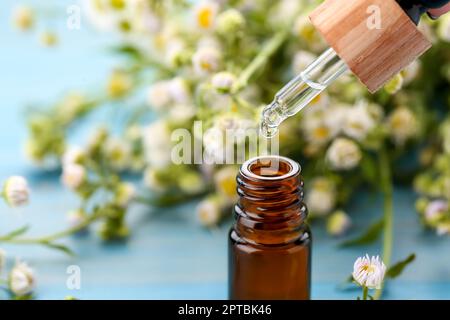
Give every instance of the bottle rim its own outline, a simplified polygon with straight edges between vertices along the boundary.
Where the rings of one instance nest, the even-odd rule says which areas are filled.
[[[250,159],[243,163],[241,167],[241,171],[242,175],[250,179],[261,181],[277,181],[287,179],[293,177],[301,173],[301,168],[300,164],[293,160],[289,158],[281,156],[275,155],[267,155],[265,156],[258,156]],[[270,166],[266,166],[270,172],[279,172],[280,163],[284,163],[288,168],[285,173],[281,174],[270,175],[270,174],[265,175],[256,173],[252,170],[252,166],[258,163],[270,163]],[[271,167],[274,163],[278,167]]]

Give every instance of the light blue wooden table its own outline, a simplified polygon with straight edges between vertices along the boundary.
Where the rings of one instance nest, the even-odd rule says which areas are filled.
[[[223,299],[227,298],[227,254],[226,250],[228,223],[215,230],[205,230],[195,221],[194,202],[181,207],[164,210],[154,210],[144,207],[134,207],[128,219],[133,232],[131,238],[125,243],[103,244],[95,234],[65,240],[78,254],[78,258],[69,258],[63,254],[39,247],[25,246],[2,246],[13,256],[17,256],[29,262],[36,271],[38,284],[36,294],[37,299],[61,299],[70,294],[83,299]],[[47,50],[39,47],[35,36],[21,36],[11,29],[9,22],[9,11],[15,1],[2,0],[0,15],[0,126],[2,131],[0,141],[0,180],[12,174],[21,174],[27,177],[33,190],[31,205],[18,211],[12,211],[0,202],[0,234],[27,223],[32,225],[31,234],[38,235],[53,232],[65,226],[65,213],[77,204],[76,197],[62,188],[56,175],[42,173],[31,166],[23,157],[21,147],[26,137],[23,115],[24,106],[31,102],[51,102],[66,90],[71,88],[94,89],[105,79],[109,69],[114,65],[114,60],[105,50],[110,40],[91,33],[86,26],[80,31],[68,32],[64,27],[64,6],[60,7],[61,18],[55,24],[62,34],[62,45],[55,50]],[[394,262],[415,251],[417,259],[400,278],[388,284],[385,298],[393,299],[450,299],[450,238],[440,238],[421,229],[413,205],[415,196],[411,191],[397,188],[395,195],[395,235]],[[327,236],[321,224],[313,225],[313,298],[338,299],[354,299],[359,291],[338,291],[337,286],[350,274],[355,257],[367,253],[376,254],[380,253],[378,245],[363,248],[337,249],[337,241]],[[381,215],[381,198],[360,193],[348,209],[354,220],[353,235]],[[81,290],[71,291],[66,288],[66,268],[73,264],[80,265],[82,274]]]

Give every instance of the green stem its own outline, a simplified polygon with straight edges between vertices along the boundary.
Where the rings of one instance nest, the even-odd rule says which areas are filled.
[[[379,154],[380,176],[380,180],[382,189],[384,196],[384,221],[383,244],[382,259],[388,269],[390,267],[391,261],[393,241],[393,195],[392,176],[389,158],[386,149],[383,147]],[[382,295],[384,287],[384,282],[380,289],[376,291],[374,298],[378,300]]]
[[[368,296],[368,287],[364,286],[363,287],[363,296],[362,300],[367,300]]]
[[[287,38],[289,34],[287,30],[282,30],[275,34],[264,46],[261,50],[255,57],[252,61],[243,71],[240,75],[233,87],[231,91],[234,94],[240,91],[247,86],[252,76],[260,69],[266,64],[271,57],[281,46]]]
[[[93,214],[84,221],[84,222],[77,226],[69,228],[65,230],[54,233],[46,236],[34,238],[15,238],[9,239],[4,237],[0,237],[0,242],[8,243],[13,244],[42,244],[44,245],[52,242],[58,239],[74,234],[83,230],[93,222],[102,217],[102,214]]]

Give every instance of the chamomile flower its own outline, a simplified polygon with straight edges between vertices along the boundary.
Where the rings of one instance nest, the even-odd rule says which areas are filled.
[[[155,168],[162,168],[166,166],[171,163],[171,153],[172,149],[171,134],[166,121],[162,119],[154,122],[145,128],[144,129],[144,134],[143,138],[144,146],[144,151],[147,162],[149,165]]]
[[[53,47],[57,45],[59,41],[57,34],[51,31],[43,31],[39,36],[39,41],[42,46],[47,47]]]
[[[215,188],[216,192],[224,198],[227,203],[231,204],[237,200],[236,188],[237,188],[236,176],[238,171],[235,167],[231,166],[227,166],[217,171],[214,175],[214,180]]]
[[[202,138],[203,140],[204,152],[205,162],[208,164],[223,164],[225,160],[226,156],[225,149],[224,134],[222,130],[216,126],[213,126],[205,131]]]
[[[195,52],[192,58],[193,67],[195,72],[200,76],[209,74],[214,72],[218,70],[220,64],[221,56],[220,52],[214,47],[210,47],[202,46]]]
[[[219,8],[216,2],[210,1],[203,1],[194,7],[194,16],[196,25],[199,29],[204,30],[209,30],[213,28],[215,24],[216,20],[216,16]]]
[[[168,89],[170,96],[171,100],[175,103],[180,104],[187,104],[190,100],[190,95],[189,88],[187,83],[183,78],[179,77],[175,77],[168,82]]]
[[[17,296],[22,297],[20,296],[25,296],[31,294],[34,289],[35,285],[35,278],[33,270],[24,262],[18,262],[13,268],[10,273],[9,278],[9,287],[12,292]]]
[[[22,5],[20,5],[15,8],[13,12],[12,21],[13,25],[18,29],[22,31],[27,31],[31,29],[34,25],[35,21],[35,15],[34,11],[30,7]]]
[[[324,216],[331,212],[334,208],[336,203],[336,189],[335,185],[333,181],[325,177],[318,177],[312,181],[309,188],[306,193],[306,198],[305,200],[312,215],[319,216]]]
[[[198,221],[204,226],[209,227],[214,227],[219,223],[222,216],[222,210],[220,200],[217,196],[209,196],[203,200],[199,203],[196,209]]]
[[[354,279],[360,286],[369,288],[370,289],[380,289],[386,272],[386,267],[379,257],[380,256],[372,256],[372,259],[367,255],[364,257],[360,257],[355,261],[352,275]]]
[[[167,107],[171,100],[170,92],[169,89],[169,85],[167,81],[160,81],[152,84],[148,90],[147,99],[148,103],[150,107],[157,111],[162,111],[166,107]]]
[[[346,118],[344,122],[343,128],[343,132],[348,136],[358,141],[362,141],[367,135],[374,127],[376,123],[369,111],[367,102],[363,101],[353,107],[348,109],[346,114]]]
[[[362,157],[362,155],[359,146],[353,141],[349,139],[345,138],[336,138],[331,145],[327,151],[326,157],[331,167],[337,170],[349,170],[355,168],[359,163]]]
[[[403,145],[407,140],[416,136],[418,132],[418,122],[414,113],[408,108],[403,106],[396,109],[388,116],[387,125],[389,129],[389,132],[394,142],[399,145]]]

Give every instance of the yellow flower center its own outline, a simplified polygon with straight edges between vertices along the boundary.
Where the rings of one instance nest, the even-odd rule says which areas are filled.
[[[212,65],[208,62],[206,61],[202,61],[200,64],[201,68],[208,71],[211,71],[212,67]]]
[[[397,129],[402,128],[405,124],[402,118],[400,117],[394,116],[391,121],[391,125],[393,129]]]
[[[229,178],[224,180],[220,183],[220,186],[224,195],[231,197],[232,197],[235,195],[236,189],[236,182],[233,176]]]
[[[360,268],[367,273],[372,273],[376,270],[375,269],[372,265],[365,265]]]
[[[110,0],[110,3],[111,7],[112,7],[117,10],[121,10],[124,9],[125,5],[126,5],[125,0]]]
[[[315,30],[313,27],[305,26],[300,27],[298,33],[300,37],[301,38],[302,38],[308,42],[312,42],[314,40],[315,36]]]
[[[199,26],[206,29],[210,27],[211,27],[212,23],[213,13],[211,9],[212,8],[204,7],[206,8],[201,8],[197,14],[197,21]]]
[[[328,128],[323,126],[321,126],[314,129],[313,136],[318,139],[323,139],[328,137],[330,132]]]

